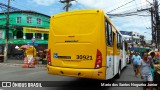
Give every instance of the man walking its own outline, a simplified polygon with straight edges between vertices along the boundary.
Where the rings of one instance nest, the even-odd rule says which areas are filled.
[[[139,63],[141,60],[141,56],[140,58],[138,51],[137,53],[136,51],[135,56],[132,57],[133,61],[133,67],[135,74],[136,78],[137,77],[139,70],[138,69]]]

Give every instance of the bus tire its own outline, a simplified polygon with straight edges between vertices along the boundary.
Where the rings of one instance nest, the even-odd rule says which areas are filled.
[[[116,76],[117,79],[119,79],[121,74],[121,61],[119,64],[118,72]]]

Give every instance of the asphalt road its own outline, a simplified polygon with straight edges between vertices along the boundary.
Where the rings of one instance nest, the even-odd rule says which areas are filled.
[[[87,80],[88,81],[95,82],[95,80],[86,79],[82,79],[73,77],[60,76],[56,75],[51,75],[47,74],[46,69],[45,67],[28,68],[21,68],[20,66],[10,65],[9,66],[0,64],[0,81],[63,81],[61,82],[69,81],[65,83],[62,84],[71,85],[75,82],[80,81],[82,82]],[[77,88],[73,88],[59,87],[56,87],[52,88],[0,88],[0,90],[30,90],[34,89],[41,90],[73,90],[77,89],[84,90],[84,89],[91,90],[123,90],[142,90],[142,87],[104,87],[90,88],[92,87],[84,88],[85,87]],[[122,70],[120,79],[115,79],[115,78],[109,81],[117,82],[115,81],[141,81],[140,76],[137,79],[134,75],[133,69],[131,65],[129,65],[123,70]],[[70,81],[72,82],[69,82]]]

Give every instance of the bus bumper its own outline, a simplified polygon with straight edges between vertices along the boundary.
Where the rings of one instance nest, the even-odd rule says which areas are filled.
[[[105,80],[106,78],[106,74],[105,67],[103,67],[99,69],[81,69],[67,68],[58,67],[47,65],[47,70],[48,74],[60,75],[65,76],[71,76],[75,77],[88,78],[96,79]]]

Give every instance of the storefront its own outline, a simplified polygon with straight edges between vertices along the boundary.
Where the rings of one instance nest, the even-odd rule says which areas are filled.
[[[48,38],[49,29],[37,28],[27,27],[23,27],[23,30],[16,30],[14,31],[15,35],[14,33],[14,39],[22,38],[25,39],[30,39],[34,38],[43,40],[47,40]]]

